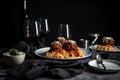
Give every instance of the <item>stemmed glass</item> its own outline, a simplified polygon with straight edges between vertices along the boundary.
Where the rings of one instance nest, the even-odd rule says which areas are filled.
[[[39,30],[40,38],[42,41],[42,47],[46,47],[46,43],[44,42],[46,42],[46,38],[50,32],[48,25],[48,19],[44,18],[40,18],[40,23]]]
[[[28,20],[26,23],[25,27],[24,28],[24,39],[26,43],[27,43],[29,47],[29,51],[32,51],[41,47],[41,44],[39,40],[39,34],[38,29],[39,25],[39,21],[32,20]]]
[[[95,51],[93,45],[95,45],[100,35],[101,34],[95,33],[88,33],[89,40],[90,44],[90,47],[89,47],[93,54],[93,58],[96,58],[97,53],[96,50]]]
[[[57,36],[59,37],[63,37],[67,39],[71,39],[71,34],[69,24],[67,24],[61,23],[60,25],[59,23]]]
[[[88,33],[89,41],[90,41],[90,45],[94,45],[98,39],[100,35],[101,34],[95,33]]]

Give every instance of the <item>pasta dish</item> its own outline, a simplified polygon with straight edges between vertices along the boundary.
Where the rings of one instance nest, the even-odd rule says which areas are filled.
[[[72,58],[83,57],[83,53],[77,45],[77,43],[75,41],[71,40],[67,40],[63,37],[58,37],[57,40],[51,43],[50,49],[48,52],[47,51],[45,56],[49,58],[58,58],[62,59],[67,58]]]

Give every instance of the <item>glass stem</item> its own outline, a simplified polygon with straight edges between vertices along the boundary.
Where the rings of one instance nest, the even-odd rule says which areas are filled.
[[[33,50],[33,46],[32,43],[29,44],[30,48],[30,52],[34,51]]]
[[[96,38],[92,41],[92,45],[94,45],[98,38],[99,37],[94,37]]]
[[[42,38],[43,47],[45,47],[45,38]]]
[[[41,42],[39,36],[37,39],[37,45],[38,43],[37,47],[38,49],[44,46],[42,44]]]

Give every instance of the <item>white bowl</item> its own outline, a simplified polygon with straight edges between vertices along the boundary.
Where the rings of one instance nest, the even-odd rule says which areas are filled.
[[[19,52],[19,55],[10,55],[9,52],[5,52],[4,54],[3,52],[3,60],[5,63],[6,64],[10,66],[18,65],[22,63],[23,63],[23,62],[25,58],[25,53],[23,52]]]

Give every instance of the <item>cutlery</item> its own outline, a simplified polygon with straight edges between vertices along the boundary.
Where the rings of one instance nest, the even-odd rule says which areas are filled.
[[[97,54],[96,57],[97,63],[102,65],[105,71],[106,71],[106,68],[104,64],[103,65],[103,60],[100,54]]]

